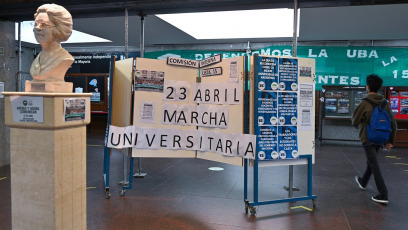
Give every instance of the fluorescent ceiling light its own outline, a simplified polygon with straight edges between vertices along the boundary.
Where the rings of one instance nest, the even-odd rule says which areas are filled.
[[[62,43],[84,43],[105,42],[110,42],[112,41],[106,39],[95,36],[78,31],[74,30],[73,30],[71,35],[69,39]],[[25,21],[21,23],[21,40],[25,42],[36,44],[38,44],[34,36],[33,29],[33,27],[29,24],[34,21]],[[18,23],[16,23],[15,26],[15,39],[18,40]]]
[[[266,9],[264,10],[227,11],[198,13],[168,14],[155,15],[158,17],[197,39],[221,39],[244,38],[262,38],[285,37],[293,37],[293,29],[294,9]],[[298,12],[298,23],[300,17]]]

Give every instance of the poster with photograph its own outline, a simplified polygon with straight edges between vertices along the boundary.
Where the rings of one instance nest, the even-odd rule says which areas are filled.
[[[407,115],[408,113],[408,107],[401,107],[400,110],[400,114],[403,115]]]
[[[165,73],[160,71],[140,70],[135,70],[134,73],[134,85],[135,91],[144,91],[159,92],[163,92],[164,79]]]
[[[64,99],[64,122],[72,121],[85,120],[85,117],[87,113],[87,106],[86,99],[84,98],[71,98],[67,99]]]
[[[391,98],[390,101],[391,109],[398,109],[399,105],[399,98]]]
[[[346,114],[350,113],[350,103],[349,99],[339,99],[338,102],[337,108],[337,112],[340,114]]]
[[[404,106],[408,106],[408,98],[401,98],[401,104],[399,105]]]
[[[300,66],[299,69],[299,77],[312,77],[312,67],[304,66]]]

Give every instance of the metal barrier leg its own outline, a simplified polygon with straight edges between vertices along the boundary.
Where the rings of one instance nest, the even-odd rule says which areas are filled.
[[[123,186],[127,186],[129,183],[128,173],[129,161],[129,149],[121,149],[121,151],[123,155],[123,181],[118,182],[119,185]]]
[[[133,177],[140,178],[144,178],[147,174],[148,173],[143,173],[142,170],[142,158],[138,158],[138,168],[137,172],[133,175]]]
[[[289,184],[288,186],[284,186],[284,189],[288,191],[288,197],[291,198],[293,197],[293,191],[300,191],[300,189],[296,187],[293,186],[293,165],[289,165]]]

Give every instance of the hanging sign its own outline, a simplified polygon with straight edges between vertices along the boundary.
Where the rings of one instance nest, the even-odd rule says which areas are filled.
[[[187,59],[172,57],[167,57],[167,64],[170,65],[184,66],[186,67],[199,68],[200,62],[195,60]]]
[[[201,77],[206,77],[211,76],[222,75],[222,67],[217,67],[215,68],[201,69]]]
[[[218,63],[222,61],[221,54],[217,55],[216,55],[212,57],[209,57],[205,59],[200,61],[200,68],[214,64]]]

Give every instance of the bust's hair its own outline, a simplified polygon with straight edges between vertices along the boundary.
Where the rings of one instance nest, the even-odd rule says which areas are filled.
[[[72,17],[70,13],[63,7],[59,5],[53,4],[45,4],[39,7],[34,15],[34,20],[38,15],[40,13],[47,13],[48,16],[50,21],[56,26],[56,30],[54,30],[53,35],[59,42],[62,42],[68,40],[72,33],[72,25],[73,27]]]

